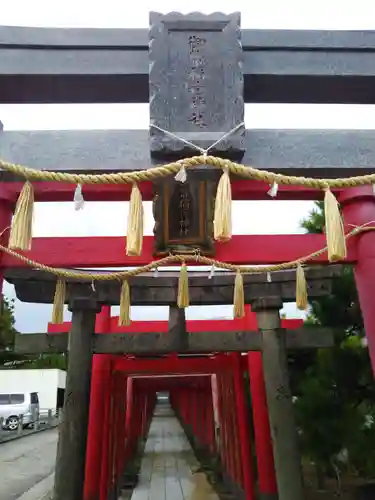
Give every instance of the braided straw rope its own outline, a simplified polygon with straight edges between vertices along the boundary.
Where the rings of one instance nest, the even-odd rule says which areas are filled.
[[[52,267],[44,265],[0,244],[0,250],[24,262],[28,265],[39,270],[51,273],[60,278],[70,278],[84,280],[97,281],[124,280],[130,277],[144,273],[172,263],[179,262],[182,264],[188,262],[194,262],[218,268],[236,272],[252,274],[278,271],[295,268],[300,264],[304,264],[313,259],[321,255],[327,251],[327,246],[321,249],[295,260],[274,265],[262,266],[238,266],[222,262],[202,256],[198,253],[194,255],[189,254],[185,255],[171,255],[143,266],[129,270],[98,273],[89,271],[85,272]],[[375,230],[375,226],[368,226],[364,225],[355,228],[344,237],[348,239],[360,233]]]
[[[242,177],[272,183],[304,186],[317,189],[342,188],[366,185],[375,183],[375,174],[333,179],[290,176],[257,169],[253,167],[243,165],[218,157],[201,155],[183,159],[164,165],[143,170],[126,173],[122,172],[106,174],[79,174],[38,170],[0,160],[0,168],[21,176],[29,180],[66,182],[76,184],[124,184],[147,181],[177,173],[183,167],[188,168],[203,165],[210,165],[221,169],[228,168],[231,173]]]

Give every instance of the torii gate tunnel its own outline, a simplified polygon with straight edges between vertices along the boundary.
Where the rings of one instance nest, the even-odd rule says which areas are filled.
[[[75,173],[107,173],[139,170],[196,154],[193,144],[217,156],[278,173],[330,178],[374,172],[373,131],[244,130],[244,102],[323,103],[352,103],[371,104],[375,102],[375,33],[240,30],[240,14],[150,14],[150,30],[0,28],[0,103],[89,103],[102,102],[150,103],[150,131],[0,131],[0,150],[3,160],[39,169]],[[323,328],[304,328],[298,323],[279,319],[283,302],[295,300],[296,274],[291,270],[244,276],[245,317],[231,321],[186,322],[184,309],[177,308],[178,272],[145,273],[130,279],[132,305],[169,305],[169,322],[136,322],[120,330],[110,317],[110,305],[119,305],[120,283],[115,280],[92,284],[75,279],[67,280],[67,301],[73,316],[71,325],[50,326],[48,333],[17,336],[16,350],[23,353],[68,352],[69,363],[63,421],[60,426],[53,500],[114,500],[135,473],[131,466],[147,434],[158,391],[168,391],[173,408],[198,455],[217,463],[224,483],[235,498],[271,500],[304,500],[304,490],[287,365],[287,349],[330,347],[333,334]],[[197,251],[236,266],[286,263],[325,247],[325,235],[235,235],[225,244],[213,241],[213,202],[218,180],[217,171],[207,165],[189,169],[188,181],[180,184],[171,176],[139,184],[143,201],[153,201],[155,224],[154,236],[145,238],[140,256],[125,256],[122,238],[36,238],[26,256],[53,268],[107,268],[145,265],[169,253],[192,253]],[[375,278],[375,233],[371,231],[350,238],[346,263],[353,264],[372,363],[375,367],[375,309],[371,291]],[[1,277],[14,284],[18,299],[28,302],[52,304],[57,281],[52,275],[26,268],[23,261],[1,253]],[[222,272],[207,280],[207,273],[189,272],[190,305],[233,304],[233,273]],[[375,221],[375,199],[372,185],[359,188],[335,189],[347,229]],[[326,252],[312,259],[306,274],[311,299],[330,293],[331,280],[341,272],[338,266],[329,266]],[[17,177],[2,170],[0,186],[0,231],[8,229],[22,185]],[[128,201],[131,190],[127,184],[85,185],[82,190],[87,201]],[[58,182],[33,182],[35,201],[72,201],[76,185]],[[268,183],[232,178],[233,200],[267,200]],[[299,186],[279,185],[278,200],[321,200],[322,191]],[[246,382],[250,385],[251,411],[245,397]],[[7,232],[1,232],[1,244],[8,244]],[[253,418],[254,444],[249,424]]]

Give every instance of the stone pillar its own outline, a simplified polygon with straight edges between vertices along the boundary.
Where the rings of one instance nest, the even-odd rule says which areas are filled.
[[[86,451],[89,413],[91,375],[92,365],[92,339],[95,327],[95,315],[98,311],[97,302],[91,299],[77,298],[71,301],[70,308],[72,312],[72,326],[69,335],[69,359],[63,415],[63,420],[60,426],[55,474],[54,495],[54,500],[83,500]]]
[[[282,307],[282,300],[278,297],[268,297],[255,300],[252,304],[252,310],[256,313],[258,326],[262,336],[262,353],[266,391],[274,453],[279,500],[305,500],[297,431],[295,421],[293,404],[289,384],[285,331],[280,328],[280,318],[279,311]]]
[[[361,308],[373,371],[375,374],[375,301],[374,297],[375,269],[375,231],[360,233],[360,234],[352,238],[349,244],[355,247],[357,255],[357,261],[354,270],[359,302]],[[346,189],[342,191],[339,197],[345,224],[345,228],[346,232],[353,230],[355,226],[366,224],[370,226],[375,226],[375,199],[373,186],[364,186],[356,188]]]

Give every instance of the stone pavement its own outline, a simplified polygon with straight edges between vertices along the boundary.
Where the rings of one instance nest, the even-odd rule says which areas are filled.
[[[27,436],[17,440],[0,444],[0,500],[16,500],[22,495],[22,500],[33,500],[37,498],[43,498],[50,489],[53,481],[52,475],[54,470],[55,464],[58,432],[56,428]]]
[[[189,443],[179,423],[168,406],[163,404],[157,407],[151,426],[142,463],[139,484],[131,496],[131,500],[220,500],[208,482],[206,476],[202,473],[193,473],[200,468]]]

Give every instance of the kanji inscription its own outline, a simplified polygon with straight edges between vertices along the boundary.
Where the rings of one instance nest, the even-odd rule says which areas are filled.
[[[150,43],[149,47],[150,69],[150,145],[152,154],[164,158],[169,155],[184,156],[197,154],[197,150],[160,129],[170,132],[205,149],[243,122],[244,114],[242,60],[242,48],[240,38],[240,17],[238,13],[227,15],[219,13],[208,15],[197,13],[186,15],[175,13],[164,15],[157,13],[150,13]],[[244,153],[244,126],[240,128],[216,145],[209,153],[229,157],[238,157]]]

